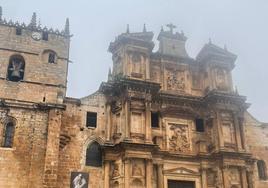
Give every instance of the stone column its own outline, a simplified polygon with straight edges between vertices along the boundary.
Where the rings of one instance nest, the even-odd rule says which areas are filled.
[[[146,188],[152,188],[152,181],[153,171],[153,167],[152,160],[151,159],[147,159],[146,162]]]
[[[130,183],[130,160],[129,159],[125,159],[124,164],[124,173],[125,175],[124,188],[129,188],[130,186],[129,187]]]
[[[151,112],[150,103],[151,102],[147,101],[145,103],[145,109],[146,107],[145,112],[145,133],[146,141],[147,143],[151,143],[152,142],[151,131]]]
[[[239,125],[239,122],[237,117],[234,113],[234,121],[235,135],[237,143],[237,147],[238,151],[241,151],[242,150],[241,137]]]
[[[207,188],[207,169],[203,168],[201,168],[200,172],[201,170],[201,174],[202,186],[202,188]]]
[[[57,186],[58,167],[59,153],[59,141],[61,123],[61,119],[62,113],[60,110],[56,109],[51,109],[49,112],[48,120],[47,141],[46,152],[45,159],[43,185],[44,188],[56,188]]]
[[[222,171],[223,181],[223,186],[224,188],[228,188],[229,187],[228,176],[228,167],[223,167]]]
[[[163,164],[157,164],[157,186],[158,184],[157,188],[164,188],[164,183],[163,168]]]
[[[240,169],[241,175],[242,188],[248,188],[247,178],[246,169],[247,168],[243,167]]]
[[[107,116],[106,131],[106,140],[109,141],[111,140],[111,133],[112,121],[111,106],[110,104],[107,104],[106,109]]]
[[[150,78],[150,65],[149,58],[144,57],[145,62],[146,66],[146,80],[149,80]]]
[[[218,135],[216,136],[218,136],[219,148],[223,148],[224,147],[224,143],[223,136],[221,129],[221,124],[220,113],[218,112],[216,112],[216,118],[213,119],[213,124],[216,124],[217,130]]]
[[[130,130],[131,132],[130,127],[130,101],[127,99],[126,98],[125,105],[125,138],[126,140],[130,139]]]
[[[110,181],[109,177],[110,171],[110,161],[105,161],[104,164],[104,188],[109,188]]]

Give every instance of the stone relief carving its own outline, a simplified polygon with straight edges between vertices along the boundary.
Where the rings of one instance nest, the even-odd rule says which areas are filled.
[[[239,172],[238,169],[234,168],[231,168],[229,172],[228,178],[230,183],[233,184],[239,184],[240,180],[239,176]]]
[[[190,150],[190,145],[188,133],[188,126],[186,125],[174,124],[170,124],[170,130],[172,133],[171,137],[169,139],[169,147],[171,151],[180,152],[186,152]]]
[[[185,80],[184,71],[179,71],[175,70],[177,71],[167,71],[167,89],[170,90],[174,90],[181,91],[185,89]]]
[[[112,177],[116,177],[120,176],[119,164],[115,163],[114,165],[113,174],[112,172]]]
[[[134,162],[132,169],[132,176],[142,176],[142,171],[141,167],[140,167],[135,163]]]

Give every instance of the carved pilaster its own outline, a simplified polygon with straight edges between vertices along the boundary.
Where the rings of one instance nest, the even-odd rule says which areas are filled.
[[[146,141],[147,143],[151,143],[152,142],[151,129],[151,110],[150,112],[151,107],[150,107],[151,105],[149,101],[146,101],[145,108],[146,108],[145,111],[145,120],[146,124],[145,125],[146,137]]]
[[[157,164],[157,186],[158,184],[157,188],[164,188],[164,183],[163,168],[163,164]]]
[[[109,141],[111,140],[111,134],[112,120],[111,110],[111,106],[112,105],[108,104],[106,106],[107,119],[106,128],[106,140]]]
[[[152,188],[152,182],[153,168],[152,160],[148,160],[150,159],[146,160],[146,188]]]
[[[125,179],[125,183],[124,188],[129,188],[130,176],[130,160],[129,159],[125,159],[124,164],[124,169]]]
[[[105,161],[104,164],[104,172],[105,170],[104,177],[104,188],[109,188],[109,184],[110,180],[109,176],[110,172],[110,161]]]

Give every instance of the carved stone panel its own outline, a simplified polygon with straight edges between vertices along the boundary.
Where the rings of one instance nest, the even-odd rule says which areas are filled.
[[[134,133],[143,133],[143,120],[142,113],[136,112],[132,112],[131,115],[131,132]]]
[[[166,86],[167,84],[167,90],[184,91],[185,89],[185,75],[184,71],[177,70],[175,71],[168,70],[167,73]]]
[[[240,174],[238,169],[236,168],[230,168],[228,172],[228,178],[230,185],[240,185]]]
[[[182,124],[169,123],[168,126],[168,147],[170,151],[175,152],[180,152],[178,153],[185,152],[189,152],[190,150],[190,145],[189,130],[188,125]]]
[[[233,147],[231,146],[235,144],[235,139],[234,122],[233,117],[231,113],[227,112],[222,112],[221,115],[222,132],[223,134],[224,144],[229,147]]]

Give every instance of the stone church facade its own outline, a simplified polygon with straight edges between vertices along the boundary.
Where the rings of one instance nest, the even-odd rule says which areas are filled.
[[[268,188],[267,172],[268,154],[268,125],[257,121],[247,111],[249,105],[246,101],[246,97],[242,96],[233,88],[232,71],[235,66],[236,55],[209,42],[201,50],[196,58],[189,57],[185,48],[186,35],[173,31],[175,26],[169,23],[167,30],[162,28],[158,36],[159,46],[158,52],[154,52],[153,32],[148,32],[145,27],[142,32],[132,33],[128,30],[117,37],[109,46],[113,61],[113,69],[109,71],[108,80],[100,84],[98,91],[82,99],[66,97],[70,39],[69,24],[67,19],[65,28],[62,32],[42,27],[36,23],[35,13],[29,25],[4,20],[1,8],[0,11],[0,187],[13,188],[35,188],[39,187],[50,188],[85,187],[104,188]]]

